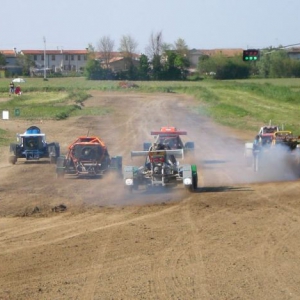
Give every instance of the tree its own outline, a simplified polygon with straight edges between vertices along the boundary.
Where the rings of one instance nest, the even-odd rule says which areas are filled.
[[[166,52],[170,50],[174,50],[174,46],[172,44],[166,43],[162,43],[162,55]]]
[[[35,63],[31,56],[29,55],[18,54],[17,57],[17,62],[16,60],[17,65],[21,66],[22,70],[22,74],[26,76],[30,74],[30,69],[31,67],[35,67]]]
[[[225,65],[227,59],[224,55],[220,54],[212,56],[204,55],[200,56],[199,59],[197,68],[200,74],[205,74],[216,73],[218,68]]]
[[[7,65],[6,64],[6,58],[4,54],[0,52],[0,67]]]
[[[215,79],[244,79],[250,77],[251,64],[243,61],[241,55],[237,55],[233,57],[227,57],[222,54],[216,55],[211,57],[206,55],[199,57],[198,68],[200,74],[209,74],[213,73]]]
[[[99,61],[94,59],[89,59],[87,62],[84,73],[85,73],[86,78],[89,80],[99,80],[103,79],[104,75],[105,74],[103,69],[102,69]]]
[[[150,65],[148,58],[145,54],[142,54],[140,57],[139,61],[138,72],[138,76],[140,80],[147,80],[149,79]]]
[[[161,60],[162,53],[163,47],[163,40],[162,33],[161,31],[155,34],[153,33],[152,32],[150,37],[149,44],[146,48],[146,52],[149,58],[150,58],[150,62],[152,66],[152,79],[156,80],[160,80],[163,76],[162,77],[163,66]]]
[[[150,60],[153,60],[154,58],[162,55],[163,45],[164,45],[163,40],[162,33],[161,31],[155,34],[153,33],[152,32],[150,37],[148,46],[146,48],[146,53]]]
[[[260,59],[257,63],[258,72],[261,77],[268,78],[293,77],[299,77],[299,66],[300,62],[296,60],[290,59],[285,49],[275,48],[270,47],[261,51]]]
[[[222,79],[220,80],[229,79],[245,79],[249,77],[250,69],[251,68],[244,63],[237,63],[232,60],[228,59],[223,66],[218,66],[216,72],[215,79]]]
[[[108,70],[109,68],[109,64],[111,59],[113,55],[114,45],[114,41],[108,36],[104,36],[99,40],[98,45],[98,50],[101,55],[101,59],[103,60],[105,65]]]
[[[162,75],[164,80],[176,80],[180,79],[180,69],[175,66],[175,62],[177,57],[177,55],[174,51],[170,50],[169,50],[165,52],[166,60],[164,66],[164,71]]]
[[[189,60],[185,57],[179,53],[178,53],[174,50],[167,50],[164,55],[165,55],[165,60],[163,78],[166,80],[182,80],[186,79],[187,75],[187,68],[189,65]]]
[[[88,44],[88,47],[86,49],[88,53],[87,56],[88,61],[90,59],[96,59],[96,55],[94,46],[92,44]]]
[[[89,80],[99,80],[103,79],[105,73],[103,69],[99,60],[99,59],[96,58],[96,54],[95,49],[92,44],[89,44],[87,50],[88,52],[87,57],[87,61],[84,72],[85,77]]]
[[[137,79],[137,70],[134,64],[135,54],[138,43],[134,40],[134,38],[129,35],[124,35],[121,37],[119,50],[122,54],[123,58],[128,66],[128,68],[126,72],[127,74],[128,79],[132,79],[133,80]]]
[[[270,54],[272,50],[272,48],[267,48],[269,49],[262,50],[260,54],[260,59],[261,60],[257,61],[258,74],[259,72],[260,77],[267,78],[269,77],[270,69]]]
[[[129,35],[124,35],[121,37],[119,50],[125,58],[126,57],[127,57],[132,59],[136,51],[138,44],[134,39],[134,38]]]
[[[155,55],[152,59],[151,63],[152,67],[151,70],[151,78],[154,80],[162,80],[163,78],[163,73],[162,75],[163,70],[163,66],[161,62],[161,56],[159,55]]]
[[[181,79],[186,79],[188,72],[187,68],[190,66],[190,62],[186,55],[182,55],[179,53],[178,55],[177,53],[174,63],[175,67],[177,67],[181,72],[180,71],[181,77]]]
[[[185,39],[179,38],[175,41],[174,46],[174,47],[177,53],[184,57],[184,56],[188,56],[189,52],[189,49],[187,45],[184,40]]]
[[[291,73],[293,77],[299,78],[300,76],[300,61],[292,60],[291,61]]]
[[[161,58],[162,72],[161,76],[157,76],[157,78],[162,78],[165,80],[182,80],[186,79],[188,73],[187,69],[190,65],[188,58],[188,47],[183,39],[179,39],[173,44],[162,43],[161,47],[162,51]]]
[[[286,77],[290,77],[291,74],[289,74],[288,70],[286,67],[289,63],[288,61],[290,60],[286,51],[284,50],[276,50],[270,54],[270,70],[269,77],[274,78]]]

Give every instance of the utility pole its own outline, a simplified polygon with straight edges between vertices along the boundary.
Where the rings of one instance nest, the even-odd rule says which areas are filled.
[[[43,39],[44,43],[44,80],[47,80],[46,75],[46,39],[44,35]]]

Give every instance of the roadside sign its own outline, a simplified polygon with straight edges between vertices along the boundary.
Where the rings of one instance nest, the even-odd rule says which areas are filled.
[[[2,119],[4,120],[7,119],[5,120],[9,119],[9,111],[5,110],[3,110],[2,113]]]
[[[20,109],[18,108],[17,107],[14,111],[14,115],[16,116],[20,116]]]

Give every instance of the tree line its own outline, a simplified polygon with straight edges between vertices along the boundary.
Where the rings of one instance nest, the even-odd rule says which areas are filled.
[[[295,59],[290,58],[287,51],[281,47],[277,48],[270,47],[260,51],[260,59],[256,61],[248,61],[246,62],[242,60],[242,54],[229,58],[225,57],[221,54],[212,57],[204,56],[199,57],[198,70],[199,74],[209,74],[214,73],[213,77],[216,79],[236,79],[259,78],[300,78],[300,61]]]
[[[188,57],[189,50],[184,40],[180,38],[172,44],[168,44],[164,42],[162,32],[152,33],[149,40],[149,44],[146,48],[145,52],[139,56],[138,63],[136,63],[135,56],[137,46],[137,42],[129,35],[125,35],[121,37],[120,44],[118,51],[123,58],[124,62],[127,66],[126,70],[117,71],[113,72],[108,65],[113,56],[114,48],[114,41],[108,36],[103,36],[99,41],[96,48],[90,44],[88,48],[88,60],[85,69],[85,75],[87,79],[96,80],[114,79],[117,80],[186,80],[188,75],[188,68],[190,65]],[[102,57],[97,59],[97,53]]]
[[[90,80],[194,80],[198,80],[208,77],[221,80],[224,79],[231,79],[264,78],[300,77],[300,61],[289,57],[287,51],[281,47],[277,48],[270,47],[260,51],[260,60],[243,62],[242,53],[233,57],[227,57],[221,54],[212,56],[204,55],[200,55],[196,70],[193,74],[189,73],[190,62],[189,61],[189,49],[183,38],[179,38],[172,44],[164,42],[162,31],[156,33],[152,33],[144,53],[140,55],[137,61],[136,54],[138,44],[132,36],[128,35],[123,35],[120,40],[118,51],[123,58],[127,67],[126,70],[116,71],[112,71],[110,67],[110,62],[115,51],[115,41],[108,36],[104,36],[100,38],[96,46],[89,44],[87,62],[84,72],[84,76]],[[22,67],[23,75],[29,75],[30,67],[34,67],[34,62],[31,56],[18,54],[17,63]],[[0,52],[0,67],[6,64],[4,55]]]
[[[189,74],[190,63],[188,58],[189,56],[189,49],[184,40],[180,38],[172,44],[168,44],[163,41],[162,32],[155,33],[157,34],[152,33],[145,53],[140,56],[138,65],[134,64],[133,54],[135,53],[137,45],[136,41],[130,36],[123,36],[121,39],[119,50],[127,61],[129,67],[126,71],[112,72],[109,68],[109,63],[114,47],[114,43],[107,35],[99,40],[97,49],[90,45],[89,48],[91,55],[86,68],[85,74],[88,79],[111,79],[134,80],[197,80],[209,77],[220,80],[231,79],[264,78],[279,78],[300,77],[300,61],[295,59],[291,59],[285,49],[269,47],[260,51],[260,59],[256,61],[243,61],[242,54],[231,57],[227,57],[221,54],[213,56],[201,55],[198,62],[196,72]],[[100,52],[105,63],[103,68],[101,63],[96,61],[93,55],[96,51]]]

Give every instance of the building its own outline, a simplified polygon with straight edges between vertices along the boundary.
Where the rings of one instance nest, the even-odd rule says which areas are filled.
[[[113,73],[125,71],[128,71],[130,66],[129,61],[129,59],[125,57],[122,53],[118,52],[111,52],[106,64],[105,56],[104,58],[103,54],[98,52],[97,54],[96,52],[96,58],[100,61],[103,68],[106,68],[108,63],[108,66],[111,70]],[[131,61],[133,65],[137,67],[139,63],[139,61],[140,55],[135,54],[131,54]]]
[[[292,59],[300,60],[300,48],[298,47],[292,47],[294,48],[289,48],[286,50],[289,57]]]
[[[4,55],[6,59],[6,65],[1,68],[2,72],[1,73],[3,77],[6,76],[12,76],[16,74],[19,75],[22,73],[22,69],[17,63],[17,55],[16,48],[12,49],[14,50],[0,50],[0,53]]]
[[[21,50],[20,53],[22,55],[26,55],[30,56],[35,65],[36,68],[31,71],[37,73],[44,71],[44,68],[53,72],[58,72],[65,73],[72,72],[79,73],[83,71],[87,61],[87,50],[46,50],[48,51],[42,50]]]
[[[30,72],[32,76],[43,76],[45,70],[48,72],[56,72],[67,74],[71,72],[78,73],[82,73],[86,65],[89,54],[88,49],[82,50],[20,50],[18,53],[15,48],[14,50],[0,50],[5,55],[7,64],[5,67],[12,74],[21,74],[21,67],[17,65],[17,55],[27,55],[36,66],[31,68]],[[94,52],[94,58],[100,62],[103,68],[109,67],[113,72],[128,71],[129,67],[128,59],[119,52],[110,52],[110,58],[106,61],[104,55],[99,52]],[[135,66],[137,66],[139,61],[140,56],[136,54],[132,54],[132,60]]]

